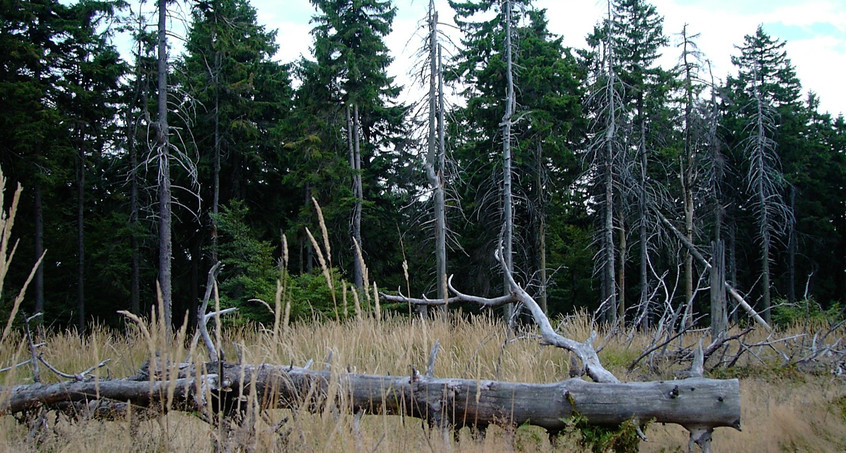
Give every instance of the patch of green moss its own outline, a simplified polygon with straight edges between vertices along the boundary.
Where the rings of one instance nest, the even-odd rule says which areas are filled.
[[[617,427],[600,426],[589,424],[586,418],[575,412],[570,418],[563,420],[566,426],[558,436],[571,439],[578,445],[581,450],[602,453],[610,451],[617,453],[634,453],[639,452],[640,438],[637,432],[638,424],[633,420],[628,420]],[[644,431],[647,425],[642,425]]]

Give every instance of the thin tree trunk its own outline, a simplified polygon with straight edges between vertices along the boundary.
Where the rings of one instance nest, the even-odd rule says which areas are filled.
[[[215,265],[218,261],[218,222],[217,217],[219,212],[220,200],[221,147],[220,124],[220,90],[221,56],[219,51],[215,50],[213,56],[214,59],[211,77],[214,91],[214,123],[213,150],[214,154],[213,173],[213,194],[211,210],[212,210],[211,226],[212,230],[211,235],[212,242],[211,259],[211,266]],[[214,33],[218,33],[218,28],[219,6],[216,1],[213,7]]]
[[[360,145],[360,124],[358,106],[353,104],[352,111],[352,117],[350,117],[350,110],[348,105],[347,112],[347,120],[350,135],[348,137],[350,149],[350,165],[353,172],[353,189],[355,202],[352,219],[352,234],[363,254],[363,245],[361,239],[361,226],[362,204],[363,194],[361,172]],[[354,253],[353,262],[354,282],[357,288],[363,288],[363,270],[359,258]]]
[[[84,236],[84,222],[85,170],[84,152],[81,145],[77,157],[77,227],[77,327],[80,334],[85,333],[85,321],[86,317],[85,310],[84,279],[85,275],[84,268],[85,255]]]
[[[770,258],[769,247],[762,244],[761,247],[761,268],[762,276],[761,281],[763,294],[762,295],[762,316],[767,323],[771,323],[771,293],[770,289],[771,283],[770,268],[769,264]]]
[[[35,260],[38,264],[34,279],[35,309],[35,313],[44,313],[45,305],[44,282],[44,265],[41,259],[44,253],[44,227],[43,206],[41,185],[37,180],[34,186],[34,228],[35,232],[34,243]]]
[[[543,148],[542,144],[539,140],[536,145],[537,150],[536,157],[536,169],[537,203],[538,229],[537,231],[538,253],[540,281],[539,293],[540,305],[543,312],[548,314],[547,297],[546,241],[545,236],[546,225],[545,222],[545,208],[543,174]]]
[[[640,247],[639,275],[640,285],[640,293],[638,303],[639,306],[646,310],[648,305],[649,284],[648,273],[649,247],[649,239],[647,231],[647,224],[648,220],[647,209],[647,173],[648,159],[645,133],[646,123],[644,112],[643,101],[644,94],[641,92],[638,99],[638,121],[640,129],[639,149],[640,167],[640,175],[638,201],[638,206],[640,222],[638,228]],[[624,316],[624,307],[620,308],[620,316]]]
[[[505,112],[502,123],[503,127],[503,216],[504,230],[503,235],[505,268],[502,270],[509,275],[513,273],[513,228],[512,173],[511,138],[512,118],[514,111],[514,92],[511,32],[512,10],[511,0],[505,0],[505,32],[506,76],[507,84],[505,106]],[[514,311],[513,306],[509,305],[505,309],[506,317],[510,320]],[[509,293],[508,276],[504,276],[504,292]]]
[[[442,56],[441,48],[439,44],[438,49],[438,143],[438,165],[436,195],[435,199],[437,223],[437,239],[436,244],[439,256],[438,269],[439,277],[439,298],[448,298],[447,283],[446,225],[445,197],[445,107]]]
[[[443,164],[441,153],[442,128],[440,111],[443,107],[440,104],[442,97],[438,91],[442,89],[441,75],[439,69],[439,48],[437,40],[437,29],[438,15],[434,8],[434,1],[430,0],[429,9],[429,25],[430,29],[429,42],[429,62],[430,70],[428,102],[429,106],[429,117],[428,152],[425,165],[430,187],[433,192],[434,197],[436,276],[437,297],[444,300],[447,296],[446,279],[445,227],[444,214],[444,199],[442,175]],[[426,308],[421,306],[420,313],[425,312]]]
[[[605,276],[604,280],[606,287],[603,292],[604,302],[608,307],[602,312],[610,315],[605,317],[608,322],[615,323],[617,318],[617,294],[615,284],[615,258],[613,234],[614,208],[614,178],[613,174],[614,154],[614,141],[616,137],[616,117],[615,74],[613,66],[613,54],[611,50],[609,29],[606,35],[606,61],[608,80],[606,88],[607,103],[606,126],[606,133],[603,180],[604,186],[604,223],[602,228],[604,257],[603,262],[605,269]],[[608,27],[610,27],[611,17],[611,2],[607,2]]]
[[[614,310],[614,316],[608,321],[612,323],[616,322],[617,318],[620,314],[625,312],[626,302],[626,289],[627,285],[626,278],[626,265],[628,258],[628,246],[627,242],[628,234],[626,222],[621,209],[615,213],[618,215],[618,239],[619,259],[617,263],[616,276],[616,282],[618,290],[617,298],[615,306],[609,308],[609,310]]]
[[[138,177],[137,173],[138,163],[138,151],[136,147],[136,138],[138,121],[132,117],[132,105],[127,110],[127,145],[130,162],[130,211],[131,245],[132,250],[131,263],[130,300],[130,311],[137,315],[141,315],[140,300],[140,254],[139,223]],[[143,50],[143,45],[140,37],[143,30],[143,25],[140,21],[137,38],[137,57],[135,69],[135,95],[133,99],[133,104],[137,101],[141,101],[140,107],[146,115],[149,111],[148,97],[149,89],[149,77],[142,74],[140,58]]]
[[[218,226],[217,217],[219,213],[220,197],[220,183],[221,161],[220,137],[219,126],[219,88],[217,78],[217,74],[219,71],[219,54],[215,53],[215,58],[216,72],[213,78],[215,89],[214,122],[214,149],[213,182],[212,215],[211,223],[212,231],[211,237],[212,241],[211,260],[213,266],[218,260]]]
[[[726,271],[728,279],[732,285],[736,284],[737,280],[736,247],[736,225],[732,219],[728,229],[728,248],[726,256],[727,260]],[[737,322],[738,316],[738,310],[734,309],[737,305],[733,303],[732,312],[731,319],[733,323]]]
[[[202,234],[196,234],[191,240],[191,271],[190,298],[187,321],[189,330],[194,330],[197,326],[197,313],[199,309],[199,305],[200,297],[199,293],[200,277],[200,266],[202,263],[202,249],[203,239]]]
[[[762,306],[763,318],[767,323],[771,323],[770,309],[771,305],[770,276],[770,256],[769,249],[771,241],[769,212],[767,207],[769,203],[764,186],[767,169],[764,162],[766,132],[764,122],[763,101],[756,85],[755,90],[757,112],[756,133],[756,147],[752,164],[757,167],[755,185],[758,209],[758,223],[761,236],[760,241],[760,254],[762,278]]]
[[[169,157],[169,132],[167,120],[167,21],[167,0],[158,0],[158,44],[157,49],[158,83],[158,128],[157,139],[159,174],[159,244],[159,282],[165,327],[169,333],[172,326],[172,289],[171,285],[172,275],[171,267],[172,251],[172,239],[171,235],[172,219],[171,192]]]
[[[724,208],[720,186],[724,170],[722,157],[719,151],[719,145],[717,141],[718,107],[716,100],[716,87],[711,67],[709,62],[709,73],[711,81],[711,100],[713,111],[710,119],[708,139],[713,168],[712,193],[715,206],[714,225],[714,240],[715,252],[719,250],[719,257],[714,255],[714,263],[720,265],[719,272],[723,282],[727,282],[727,269],[730,265],[726,258],[726,244],[722,237],[722,229]],[[712,336],[715,337],[727,329],[729,308],[723,285],[715,289],[712,273],[711,291]],[[736,311],[732,310],[732,320],[736,320]],[[688,252],[688,257],[692,258],[692,254]]]
[[[795,263],[796,253],[795,220],[791,220],[788,231],[788,286],[787,290],[788,302],[793,305],[796,301],[795,283],[796,277],[796,272]],[[789,190],[790,202],[790,208],[791,212],[795,212],[795,186],[791,185]]]
[[[684,201],[685,225],[685,234],[688,240],[693,244],[693,223],[694,219],[693,188],[695,173],[695,158],[692,145],[691,121],[693,104],[693,80],[688,47],[689,43],[686,24],[683,29],[683,62],[685,70],[685,100],[684,123],[684,153],[681,159],[680,175]],[[689,302],[693,297],[693,256],[685,250],[684,261],[684,280],[685,300]]]
[[[306,272],[310,274],[313,269],[313,249],[310,241],[306,241],[304,235],[301,234],[299,237],[301,254],[300,259],[300,273]],[[305,182],[305,190],[304,205],[306,209],[310,208],[312,196],[310,182]]]
[[[130,163],[130,213],[131,247],[132,251],[131,260],[130,303],[130,310],[133,314],[140,315],[140,255],[139,251],[140,247],[138,236],[138,183],[136,170],[138,165],[138,157],[135,142],[135,132],[134,121],[131,120],[131,115],[127,115],[128,119],[128,123],[133,125],[129,127],[128,138],[128,147]]]
[[[714,176],[712,186],[712,193],[715,203],[714,240],[718,241],[722,239],[722,230],[723,218],[725,209],[720,188],[724,171],[723,158],[720,153],[717,135],[717,131],[719,115],[719,108],[716,98],[716,86],[711,66],[709,61],[708,65],[711,84],[711,97],[712,113],[709,123],[709,145],[713,167]]]

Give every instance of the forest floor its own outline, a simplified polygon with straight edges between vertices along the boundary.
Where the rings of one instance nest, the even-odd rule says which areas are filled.
[[[10,415],[0,417],[0,451],[125,452],[172,451],[209,452],[220,438],[220,446],[257,451],[335,452],[361,451],[394,452],[402,451],[429,452],[585,451],[584,435],[574,432],[551,440],[544,431],[533,427],[506,428],[492,427],[482,435],[463,428],[455,437],[430,428],[417,419],[367,414],[358,422],[354,416],[327,407],[315,414],[286,410],[266,411],[252,434],[225,436],[195,415],[175,412],[149,420],[71,420],[65,416],[47,416],[47,428],[34,433]],[[276,332],[246,327],[224,329],[226,358],[233,361],[240,356],[242,362],[304,365],[312,359],[314,368],[323,368],[331,354],[330,369],[371,374],[405,375],[411,368],[424,369],[435,341],[441,343],[434,369],[434,376],[545,383],[568,379],[570,358],[566,351],[540,345],[534,330],[513,333],[497,318],[485,314],[470,316],[442,316],[424,321],[405,317],[295,323]],[[780,354],[764,346],[747,354],[732,367],[706,372],[706,378],[740,378],[742,409],[742,431],[719,427],[713,434],[714,452],[846,451],[846,377],[823,368],[812,371],[781,365]],[[52,332],[37,340],[47,343],[40,350],[47,361],[64,372],[78,372],[109,358],[113,360],[95,372],[99,379],[133,376],[154,350],[180,361],[203,358],[205,352],[201,347],[191,351],[189,340],[167,342],[156,336],[154,325],[149,336],[132,324],[126,334],[99,327],[83,336],[70,332]],[[650,342],[654,332],[609,335],[600,331],[596,342],[604,366],[623,381],[673,380],[690,363],[661,357],[642,362],[630,374],[626,370]],[[687,452],[687,431],[679,425],[651,424],[644,430],[649,442],[640,442],[639,451]],[[0,368],[27,359],[26,341],[13,333],[0,346]],[[556,320],[558,332],[581,341],[590,335],[592,327],[586,316]],[[32,383],[32,367],[24,366],[0,373],[0,383],[6,385]],[[673,344],[694,345],[705,332],[687,334]],[[44,382],[58,381],[58,377],[41,368]],[[789,329],[777,333],[781,338],[799,334]]]

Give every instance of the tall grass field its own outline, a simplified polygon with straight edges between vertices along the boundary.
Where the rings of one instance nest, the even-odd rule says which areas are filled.
[[[418,419],[370,414],[358,417],[328,406],[313,413],[303,410],[268,410],[261,413],[252,433],[224,433],[201,420],[198,414],[174,412],[143,420],[124,419],[108,420],[52,414],[46,416],[46,428],[36,432],[10,415],[0,417],[0,451],[112,452],[117,451],[209,451],[217,447],[229,451],[313,451],[317,452],[378,451],[490,452],[509,451],[586,451],[578,430],[552,439],[536,427],[492,427],[482,434],[465,428],[454,435],[430,427]],[[431,348],[437,340],[441,347],[434,366],[434,376],[544,383],[568,379],[570,358],[565,351],[540,345],[534,330],[509,331],[499,317],[484,313],[472,315],[440,315],[430,319],[389,316],[380,320],[373,317],[344,321],[321,320],[290,325],[273,341],[273,331],[245,327],[223,330],[226,359],[254,363],[295,364],[346,372],[399,375],[409,374],[412,368],[425,369]],[[778,365],[777,356],[763,348],[729,369],[714,371],[710,377],[739,377],[741,382],[743,432],[721,427],[714,432],[714,452],[846,451],[846,379],[826,371],[812,373]],[[166,340],[153,324],[142,329],[132,324],[127,334],[96,327],[84,337],[73,332],[52,332],[40,339],[45,360],[60,370],[78,372],[111,357],[112,361],[93,373],[98,379],[134,376],[153,350],[176,361],[206,360],[204,348],[191,348],[189,339]],[[626,373],[627,364],[638,357],[651,338],[647,331],[628,340],[620,335],[610,336],[601,346],[600,357],[607,368],[624,381],[673,379],[684,366],[669,360]],[[648,441],[640,443],[640,451],[687,451],[687,431],[680,426],[651,424],[645,431]],[[12,331],[0,346],[0,365],[25,361],[29,352],[21,335]],[[586,316],[558,320],[558,330],[572,338],[585,339],[593,327]],[[0,376],[3,386],[32,383],[31,367],[22,366],[4,372]],[[58,377],[42,369],[43,382],[59,381]],[[699,341],[692,334],[685,342]]]

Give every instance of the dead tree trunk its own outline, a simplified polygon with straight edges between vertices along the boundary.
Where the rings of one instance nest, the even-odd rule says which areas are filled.
[[[711,310],[711,327],[712,341],[717,341],[726,331],[728,326],[726,296],[726,291],[723,282],[725,282],[725,262],[724,255],[725,249],[723,240],[712,243],[712,266],[710,272],[710,286],[711,298],[710,302]]]
[[[199,411],[207,403],[230,415],[237,409],[239,400],[254,398],[259,407],[322,410],[329,395],[334,395],[336,405],[344,410],[384,415],[402,415],[420,418],[435,426],[458,428],[465,426],[483,427],[493,424],[515,425],[530,424],[555,432],[565,429],[567,419],[577,413],[593,425],[618,425],[630,419],[680,424],[690,430],[712,430],[717,427],[740,428],[740,397],[738,380],[716,380],[696,378],[675,381],[638,383],[591,383],[576,378],[546,385],[469,379],[434,378],[414,372],[409,376],[384,376],[347,373],[336,374],[288,366],[207,363],[206,370],[222,371],[222,375],[197,373],[189,365],[174,381],[150,380],[142,374],[137,380],[124,379],[23,385],[1,389],[0,414],[20,413],[39,408],[59,409],[68,403],[91,402],[128,402],[133,406],[162,410]],[[173,393],[171,405],[167,404],[169,386]],[[118,413],[127,406],[113,406]]]
[[[512,155],[511,151],[512,123],[515,108],[511,33],[512,33],[512,7],[511,0],[505,0],[505,36],[506,74],[507,85],[505,105],[505,113],[501,123],[503,127],[503,233],[505,266],[503,268],[506,294],[508,291],[508,276],[513,270],[513,229],[512,172]],[[513,305],[506,305],[506,318],[511,319],[513,312]]]
[[[696,249],[695,245],[688,241],[686,238],[663,214],[656,210],[656,212],[662,224],[669,229],[702,266],[711,271],[712,269],[711,263]],[[728,281],[724,280],[723,285],[731,297],[738,304],[757,322],[769,331],[773,330],[771,326],[754,310]]]
[[[363,253],[363,245],[361,239],[361,224],[363,193],[361,171],[360,142],[360,129],[359,112],[357,104],[352,106],[352,114],[349,104],[347,110],[348,139],[350,166],[353,176],[353,187],[354,205],[353,214],[351,220],[351,231],[354,242],[361,248]],[[364,286],[363,271],[361,264],[361,260],[354,256],[353,261],[353,269],[354,281],[356,288],[360,291]]]
[[[617,288],[615,284],[615,258],[613,234],[614,202],[614,167],[615,153],[614,144],[617,137],[617,95],[615,91],[616,77],[613,61],[614,57],[610,43],[610,28],[606,32],[606,57],[607,79],[605,89],[606,102],[605,135],[604,152],[602,162],[602,184],[604,191],[603,226],[601,230],[602,262],[604,278],[603,301],[607,306],[604,312],[610,315],[605,319],[612,324],[616,322],[617,310]],[[608,27],[610,27],[611,16],[611,4],[607,1],[608,15]],[[620,295],[625,288],[620,287]]]
[[[157,53],[158,99],[157,147],[159,199],[159,281],[164,318],[167,330],[171,328],[172,319],[172,300],[171,273],[172,245],[171,228],[172,217],[169,143],[169,130],[167,120],[167,64],[167,1],[159,0],[158,5],[158,32]]]
[[[436,276],[437,297],[441,299],[448,297],[446,285],[446,236],[444,186],[443,121],[443,83],[441,78],[440,55],[437,37],[438,14],[434,7],[434,2],[430,1],[429,21],[430,31],[428,46],[430,71],[428,102],[429,108],[429,118],[428,151],[425,166],[430,187],[434,193]]]

